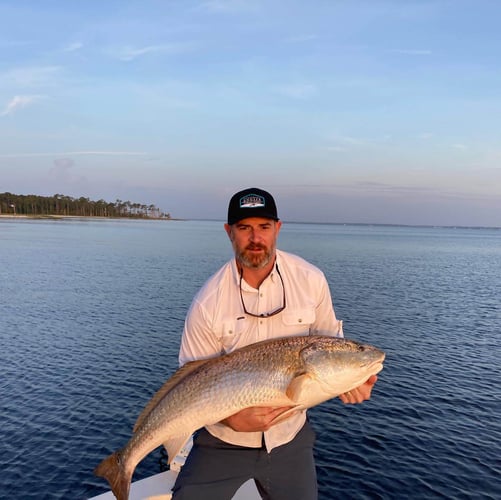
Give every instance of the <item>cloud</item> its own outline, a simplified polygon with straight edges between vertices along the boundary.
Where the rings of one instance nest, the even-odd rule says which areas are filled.
[[[357,146],[366,145],[369,141],[365,139],[362,139],[350,136],[346,136],[335,134],[331,134],[328,138],[329,141],[336,143],[336,144],[330,146],[334,146],[337,144],[342,146],[340,147],[351,146]]]
[[[0,113],[0,116],[5,116],[11,114],[15,112],[19,109],[21,109],[31,104],[37,100],[43,97],[39,95],[15,95],[9,102],[2,113]]]
[[[70,168],[74,166],[74,162],[72,159],[68,158],[58,158],[54,160],[54,165],[53,170],[61,172],[67,172]]]
[[[64,47],[63,50],[65,52],[73,52],[82,49],[84,45],[83,44],[82,42],[72,42]]]
[[[88,180],[83,176],[75,175],[72,169],[73,169],[75,163],[73,159],[66,157],[62,157],[60,158],[56,158],[53,162],[54,166],[49,170],[49,177],[58,181],[61,181],[67,184],[85,183]]]
[[[149,54],[161,53],[170,55],[183,53],[194,49],[194,45],[189,43],[170,43],[172,44],[148,45],[150,46],[141,47],[125,46],[108,50],[108,53],[113,57],[125,62],[131,61]]]

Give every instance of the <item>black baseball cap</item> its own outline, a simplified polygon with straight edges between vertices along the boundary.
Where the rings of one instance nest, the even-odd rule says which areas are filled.
[[[271,219],[278,221],[277,208],[274,200],[271,194],[259,188],[249,188],[238,192],[233,195],[229,203],[228,212],[228,224],[232,225],[243,219],[251,217],[259,217]]]

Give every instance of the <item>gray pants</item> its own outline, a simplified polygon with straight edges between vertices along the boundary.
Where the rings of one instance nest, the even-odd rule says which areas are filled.
[[[307,421],[302,429],[291,442],[273,449],[269,455],[265,448],[250,448],[232,445],[219,440],[203,428],[195,435],[193,447],[176,481],[173,491],[173,500],[230,500],[241,485],[249,479],[254,478],[257,487],[263,499],[272,500],[317,500],[316,472],[313,455],[313,446],[316,435]]]

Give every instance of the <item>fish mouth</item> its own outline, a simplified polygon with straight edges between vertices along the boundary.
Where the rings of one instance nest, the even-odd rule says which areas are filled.
[[[383,368],[383,362],[385,358],[385,354],[382,354],[378,359],[364,364],[364,368],[368,369],[366,370],[374,374],[376,374],[380,372]]]

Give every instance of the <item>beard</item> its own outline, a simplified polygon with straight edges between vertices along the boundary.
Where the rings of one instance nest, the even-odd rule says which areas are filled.
[[[238,248],[234,245],[235,254],[237,260],[242,266],[254,269],[261,269],[267,266],[272,260],[274,256],[275,247],[269,248],[263,245],[252,245],[252,244],[242,249]],[[253,252],[258,249],[263,250],[258,255]]]

